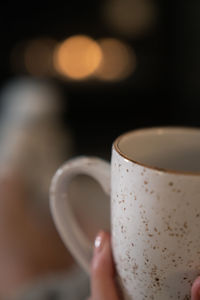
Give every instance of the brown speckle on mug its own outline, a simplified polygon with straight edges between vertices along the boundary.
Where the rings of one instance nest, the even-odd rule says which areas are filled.
[[[137,275],[137,272],[136,271],[138,270],[138,266],[135,262],[132,268],[133,274],[136,275]]]
[[[174,237],[176,235],[174,233],[170,233],[169,236]]]

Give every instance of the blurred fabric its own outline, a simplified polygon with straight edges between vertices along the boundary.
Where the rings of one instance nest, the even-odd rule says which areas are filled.
[[[84,295],[88,294],[88,277],[75,263],[60,239],[53,224],[49,208],[49,188],[51,179],[58,167],[73,155],[73,138],[69,128],[64,128],[61,121],[62,105],[61,97],[58,89],[47,81],[30,78],[18,78],[7,83],[1,94],[1,99],[3,104],[0,122],[0,242],[0,263],[2,272],[0,272],[0,299],[66,299],[83,299]]]
[[[89,293],[89,283],[88,278],[84,272],[80,269],[76,267],[71,271],[59,274],[50,275],[45,278],[38,279],[37,281],[23,288],[14,298],[8,300],[69,300],[87,300]]]

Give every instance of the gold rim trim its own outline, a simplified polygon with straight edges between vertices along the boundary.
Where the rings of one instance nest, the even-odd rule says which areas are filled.
[[[113,147],[117,153],[125,159],[135,164],[151,170],[158,171],[164,173],[172,174],[177,175],[185,175],[200,176],[200,170],[199,172],[181,171],[164,168],[161,168],[142,163],[138,161],[131,158],[122,151],[120,149],[119,145],[121,140],[126,137],[130,135],[135,135],[140,134],[143,132],[162,132],[169,131],[173,132],[178,131],[182,131],[187,132],[185,131],[192,132],[198,132],[200,135],[200,128],[196,127],[189,127],[171,126],[168,126],[164,127],[152,127],[137,129],[126,132],[122,134],[117,138],[116,139],[113,144]]]

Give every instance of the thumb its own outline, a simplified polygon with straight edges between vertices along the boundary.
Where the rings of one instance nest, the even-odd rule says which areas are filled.
[[[200,277],[197,277],[197,278],[194,282],[192,286],[191,295],[191,300],[200,300]]]
[[[112,256],[110,240],[110,235],[102,231],[97,235],[95,242],[94,255],[92,262],[91,275],[91,289],[92,295],[91,300],[119,300],[118,292],[114,277],[115,277],[115,271]]]

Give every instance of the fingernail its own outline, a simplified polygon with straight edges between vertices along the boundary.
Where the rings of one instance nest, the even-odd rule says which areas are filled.
[[[105,243],[105,235],[103,231],[99,232],[95,239],[94,244],[95,252],[97,252],[97,253],[101,251],[102,250]]]

